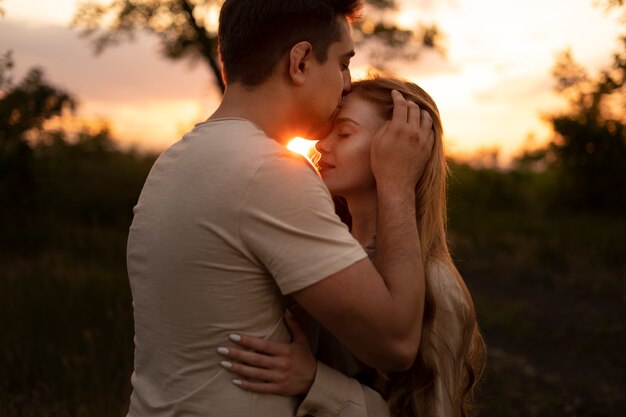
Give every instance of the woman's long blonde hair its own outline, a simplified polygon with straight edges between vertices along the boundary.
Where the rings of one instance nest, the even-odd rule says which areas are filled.
[[[443,129],[438,109],[434,101],[423,89],[411,82],[390,77],[374,76],[369,79],[353,82],[351,94],[355,94],[378,107],[386,121],[391,118],[393,107],[390,91],[396,89],[408,100],[413,101],[422,109],[428,111],[432,118],[435,137],[433,149],[422,176],[416,187],[416,212],[426,279],[425,309],[419,353],[411,369],[403,372],[379,374],[378,389],[387,400],[392,414],[398,417],[438,417],[442,406],[450,414],[445,417],[466,417],[472,413],[474,401],[474,390],[484,368],[485,358],[485,347],[478,329],[475,312],[471,296],[451,257],[447,243],[446,184],[448,170],[443,147]],[[446,298],[447,308],[438,308],[442,301],[442,294],[435,289],[436,280],[442,278],[441,270],[458,284],[458,295]],[[434,326],[436,316],[439,323],[456,321],[462,329],[462,336],[455,338],[445,326]],[[455,304],[455,308],[448,308],[451,301]]]

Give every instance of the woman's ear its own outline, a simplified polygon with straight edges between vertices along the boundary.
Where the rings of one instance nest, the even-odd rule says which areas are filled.
[[[308,73],[309,61],[312,55],[312,46],[309,42],[303,41],[294,45],[291,49],[289,55],[289,75],[291,80],[297,85],[302,85],[304,82]]]

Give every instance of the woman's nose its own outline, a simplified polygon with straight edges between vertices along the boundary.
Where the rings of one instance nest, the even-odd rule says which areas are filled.
[[[330,151],[330,147],[331,147],[330,143],[331,141],[330,137],[332,133],[325,138],[321,139],[316,142],[314,146],[317,151],[322,154],[327,153]]]

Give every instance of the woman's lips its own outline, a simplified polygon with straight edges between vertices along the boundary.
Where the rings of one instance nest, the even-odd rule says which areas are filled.
[[[318,164],[318,168],[320,172],[326,171],[334,168],[334,166],[324,161],[319,161]]]

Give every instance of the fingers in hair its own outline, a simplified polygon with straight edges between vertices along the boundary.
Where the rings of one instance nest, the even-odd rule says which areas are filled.
[[[396,90],[392,90],[391,93],[392,98],[394,107],[393,106],[392,120],[391,124],[397,129],[399,128],[402,129],[400,126],[404,125],[407,121],[408,115],[408,104],[402,94]]]
[[[409,125],[409,129],[415,132],[419,131],[421,127],[422,111],[420,111],[420,107],[414,102],[410,101],[408,104],[408,119],[407,121]]]

